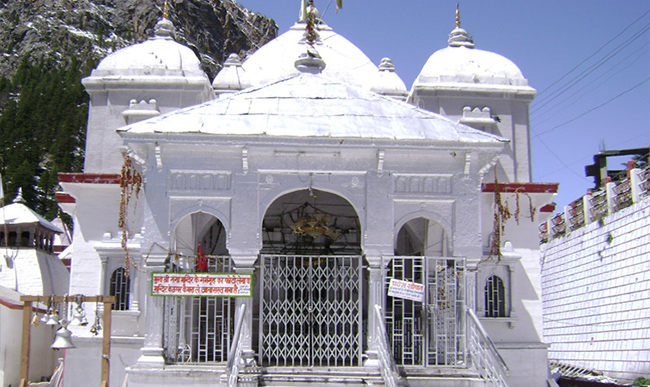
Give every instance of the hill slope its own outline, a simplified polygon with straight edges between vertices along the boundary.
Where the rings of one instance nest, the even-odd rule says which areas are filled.
[[[153,35],[153,26],[161,18],[164,0],[0,0],[0,172],[4,181],[5,203],[13,199],[19,187],[23,187],[23,194],[29,206],[48,218],[57,216],[58,208],[54,199],[58,172],[80,171],[83,165],[88,97],[80,82],[103,57],[118,49],[143,40]],[[169,0],[170,17],[176,28],[176,40],[192,48],[201,60],[202,66],[211,79],[218,72],[220,65],[231,52],[238,52],[243,58],[277,35],[277,27],[271,19],[250,12],[232,0]]]

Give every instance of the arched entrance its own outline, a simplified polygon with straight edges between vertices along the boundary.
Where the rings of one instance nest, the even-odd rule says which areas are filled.
[[[260,278],[259,341],[258,353],[261,364],[267,366],[348,366],[361,365],[363,321],[362,305],[363,281],[360,239],[360,223],[357,213],[348,201],[336,195],[322,191],[310,189],[286,194],[275,200],[266,212],[263,222],[263,243]]]
[[[227,361],[227,354],[234,329],[234,316],[235,304],[233,298],[223,297],[165,297],[165,327],[164,344],[167,360],[171,362],[195,362],[202,363]],[[226,246],[226,231],[222,223],[215,216],[202,212],[198,212],[185,216],[177,225],[172,236],[172,251],[177,253],[169,258],[166,270],[170,272],[196,272],[198,249],[200,244],[203,255],[207,256],[208,266],[207,271],[213,273],[226,273],[232,271],[232,265]]]
[[[388,267],[387,284],[393,279],[421,284],[425,287],[424,302],[388,296],[386,304],[386,322],[389,338],[397,364],[408,366],[455,366],[465,362],[464,310],[465,300],[465,259],[450,257],[448,233],[440,223],[423,217],[408,220],[398,231],[395,243],[395,254]]]

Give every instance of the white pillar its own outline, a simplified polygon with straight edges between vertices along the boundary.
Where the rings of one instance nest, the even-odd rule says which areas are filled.
[[[148,295],[145,311],[146,320],[145,325],[145,334],[144,345],[141,349],[141,355],[137,362],[138,365],[154,368],[161,368],[165,365],[163,343],[164,297],[152,297]],[[151,289],[151,274],[154,272],[160,272],[165,270],[165,262],[168,255],[166,251],[162,250],[156,252],[152,251],[149,255],[144,266],[146,273],[141,273],[145,276],[147,283],[147,288]]]
[[[370,367],[379,367],[379,363],[378,352],[376,340],[376,329],[378,321],[375,312],[375,305],[381,306],[383,312],[385,309],[385,287],[384,282],[386,267],[392,257],[367,257],[369,264],[368,270],[369,274],[369,280],[367,318],[367,352],[366,350],[367,359],[363,365]]]

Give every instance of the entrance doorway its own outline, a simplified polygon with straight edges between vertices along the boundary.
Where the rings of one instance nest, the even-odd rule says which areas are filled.
[[[277,199],[267,210],[263,224],[263,247],[260,262],[258,349],[260,364],[266,366],[324,367],[361,365],[363,346],[363,298],[364,280],[360,241],[360,224],[356,211],[348,201],[334,194],[313,189],[289,193]]]

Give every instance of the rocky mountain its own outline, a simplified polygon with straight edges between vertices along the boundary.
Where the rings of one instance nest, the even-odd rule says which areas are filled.
[[[27,204],[49,219],[57,215],[58,209],[54,196],[58,184],[57,172],[80,171],[83,165],[88,97],[80,82],[103,57],[120,48],[144,40],[153,35],[153,27],[162,16],[165,0],[0,0],[0,173],[4,181],[4,204],[13,199],[18,189],[22,188]],[[273,20],[253,13],[232,0],[168,0],[169,16],[176,28],[176,40],[192,48],[200,59],[205,72],[212,79],[227,56],[233,52],[246,56],[277,35],[277,26]]]
[[[162,15],[165,0],[0,0],[0,76],[11,77],[24,57],[35,60],[52,59],[58,62],[68,63],[71,56],[77,56],[83,69],[87,63],[94,63],[116,49],[144,40],[153,34],[153,27]],[[214,76],[223,60],[232,52],[245,56],[277,35],[277,27],[273,20],[253,13],[232,0],[169,0],[169,15],[177,30],[177,41],[190,47],[201,57],[204,68],[210,77]]]

